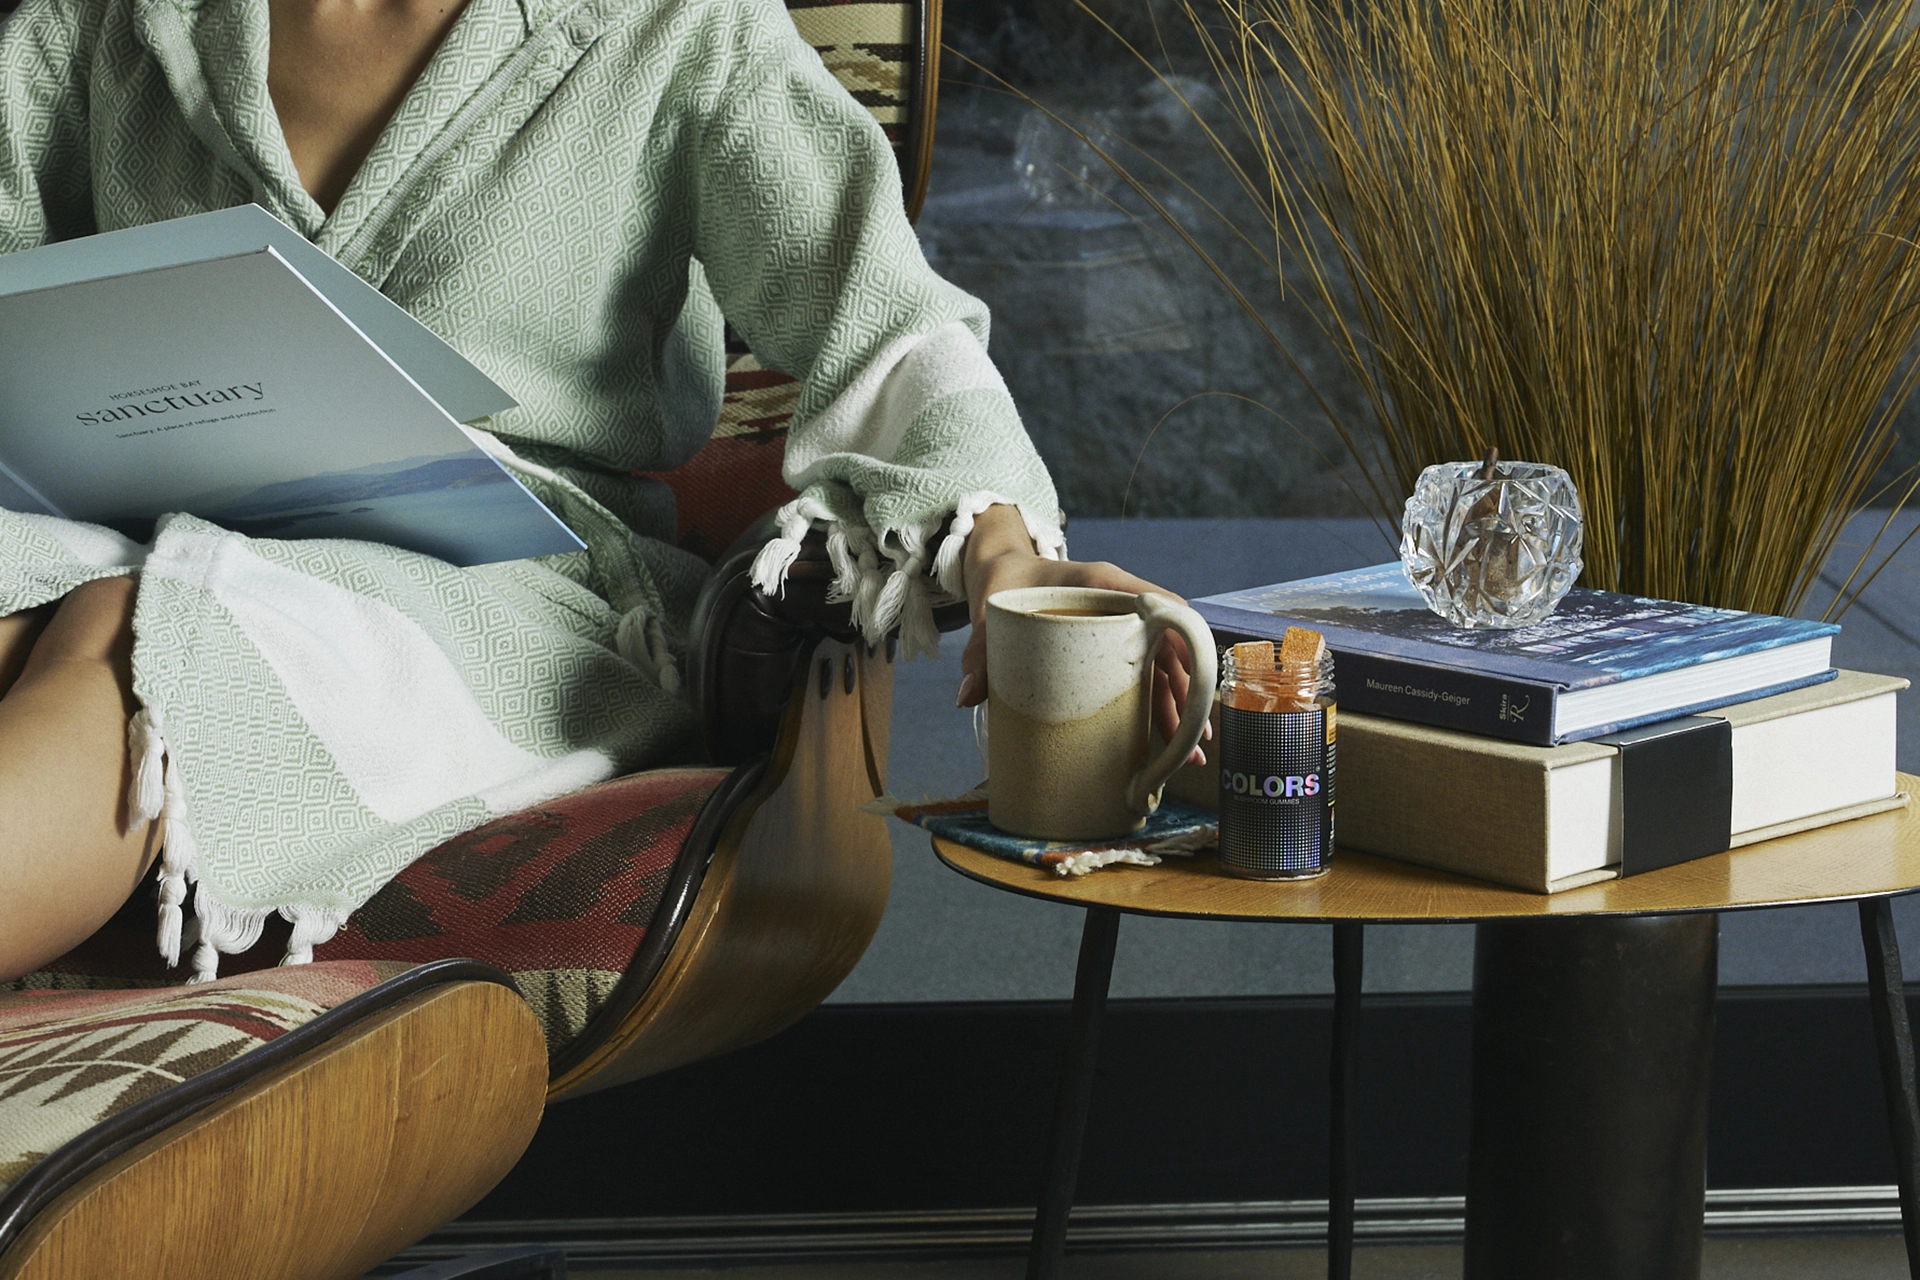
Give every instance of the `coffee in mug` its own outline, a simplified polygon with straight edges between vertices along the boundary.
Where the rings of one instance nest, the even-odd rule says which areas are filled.
[[[1210,631],[1197,613],[1166,596],[1077,587],[1036,587],[997,592],[987,601],[989,820],[1012,834],[1055,840],[1089,840],[1122,837],[1138,830],[1158,806],[1161,788],[1199,742],[1213,700],[1217,673],[1215,648]],[[1182,719],[1174,738],[1149,760],[1154,658],[1167,629],[1186,639],[1193,675]]]

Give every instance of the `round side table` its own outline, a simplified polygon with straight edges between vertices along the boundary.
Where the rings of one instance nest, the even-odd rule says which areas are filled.
[[[1920,1280],[1919,1101],[1891,898],[1920,888],[1920,800],[1895,811],[1758,844],[1632,877],[1547,895],[1533,894],[1342,849],[1323,877],[1262,883],[1222,876],[1211,856],[1105,870],[1074,879],[933,838],[934,851],[951,869],[995,888],[1086,909],[1068,1036],[1027,1272],[1029,1280],[1051,1280],[1060,1267],[1121,913],[1230,921],[1325,923],[1334,925],[1329,1277],[1349,1277],[1355,1212],[1348,1121],[1354,1022],[1360,996],[1366,923],[1476,923],[1473,1132],[1469,1163],[1467,1275],[1697,1275],[1705,1178],[1705,1106],[1717,964],[1714,912],[1841,900],[1857,900],[1911,1274]],[[1571,1102],[1598,1119],[1587,1125],[1540,1125]],[[1920,779],[1900,774],[1901,788],[1920,798]]]

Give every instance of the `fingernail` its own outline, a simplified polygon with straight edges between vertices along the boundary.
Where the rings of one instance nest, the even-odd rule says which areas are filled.
[[[1199,747],[1195,747],[1189,758],[1188,763],[1192,765],[1204,766],[1207,762],[1206,754]]]
[[[970,672],[965,674],[959,688],[956,699],[956,706],[961,707],[969,706],[976,700],[978,686],[980,682],[977,673]]]
[[[1210,721],[1203,725],[1203,729],[1201,737],[1203,741],[1210,741],[1213,737],[1213,729]]]

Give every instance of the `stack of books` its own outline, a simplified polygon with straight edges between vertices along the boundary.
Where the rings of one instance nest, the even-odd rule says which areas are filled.
[[[1290,624],[1323,632],[1334,657],[1337,686],[1337,845],[1540,892],[1555,892],[1897,807],[1895,698],[1907,680],[1831,668],[1832,624],[1575,589],[1542,625],[1511,631],[1457,629],[1430,611],[1395,563],[1194,600],[1222,643],[1279,638]]]

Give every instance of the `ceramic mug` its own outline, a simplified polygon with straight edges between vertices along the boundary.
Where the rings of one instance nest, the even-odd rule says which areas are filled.
[[[992,825],[1017,835],[1058,840],[1117,838],[1139,830],[1158,805],[1162,786],[1199,743],[1214,697],[1218,666],[1211,632],[1198,614],[1166,596],[1077,587],[1033,587],[998,592],[988,599],[985,614],[988,661],[988,804]],[[1168,629],[1182,635],[1189,649],[1192,677],[1184,713],[1171,741],[1149,758],[1154,657]]]

